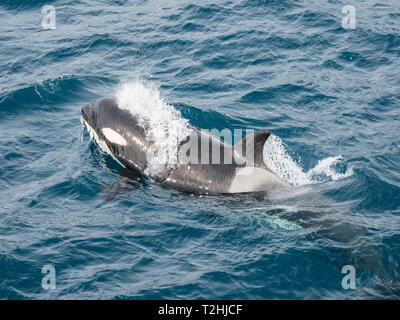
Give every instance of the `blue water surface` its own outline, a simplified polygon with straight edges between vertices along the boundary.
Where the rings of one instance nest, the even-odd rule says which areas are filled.
[[[0,299],[355,299],[400,298],[400,137],[400,1],[279,0],[216,1],[156,0],[141,1],[1,0],[0,9]],[[286,154],[307,174],[323,160],[341,156],[340,160],[322,170],[322,178],[274,195],[197,196],[166,188],[152,181],[138,183],[121,178],[119,166],[83,134],[79,116],[83,105],[97,98],[115,94],[117,86],[124,81],[145,81],[158,87],[162,97],[192,123],[203,128],[269,130],[283,141]],[[50,264],[56,269],[56,289],[48,290],[42,287],[42,267]],[[53,5],[56,10],[56,28],[47,30],[42,27],[43,5]],[[356,29],[344,29],[342,23],[344,5],[353,5],[356,10]],[[356,273],[356,289],[343,289],[344,265],[354,266]]]

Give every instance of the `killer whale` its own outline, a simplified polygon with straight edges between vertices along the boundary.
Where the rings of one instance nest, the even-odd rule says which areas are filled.
[[[267,191],[289,186],[289,184],[281,179],[265,165],[262,155],[264,144],[270,135],[269,131],[260,131],[252,133],[233,146],[224,142],[217,137],[199,128],[189,124],[188,129],[189,133],[185,139],[177,143],[175,162],[171,165],[164,164],[163,170],[155,174],[146,172],[150,158],[157,158],[157,145],[147,134],[149,124],[143,123],[129,111],[119,107],[117,99],[113,97],[105,97],[83,106],[81,113],[81,121],[86,127],[91,137],[95,139],[102,150],[109,154],[123,167],[134,172],[139,177],[149,176],[154,180],[173,188],[193,193],[204,194],[225,194]]]

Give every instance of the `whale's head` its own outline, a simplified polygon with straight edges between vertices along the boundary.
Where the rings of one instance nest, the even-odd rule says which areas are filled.
[[[121,117],[126,119],[128,115],[127,112],[118,108],[118,104],[115,98],[110,97],[106,97],[94,101],[84,106],[81,113],[83,120],[98,133],[104,128],[108,127],[114,130],[119,126],[124,125],[124,122],[121,123]]]
[[[119,108],[117,100],[111,97],[99,99],[82,107],[81,116],[82,122],[85,124],[90,134],[104,151],[112,156],[121,164],[125,167],[128,167],[137,171],[143,172],[146,162],[146,154],[149,143],[146,139],[145,130],[138,124],[138,120],[129,111]]]

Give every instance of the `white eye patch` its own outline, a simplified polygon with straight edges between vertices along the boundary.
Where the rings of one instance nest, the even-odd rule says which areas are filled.
[[[127,141],[118,133],[112,129],[110,128],[104,128],[103,127],[102,132],[107,140],[115,144],[125,146],[127,145]]]

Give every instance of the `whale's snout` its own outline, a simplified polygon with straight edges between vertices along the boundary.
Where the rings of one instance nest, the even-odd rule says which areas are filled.
[[[93,107],[93,104],[88,104],[83,107],[81,112],[82,116],[87,123],[92,126],[94,125],[95,115],[95,111]]]

